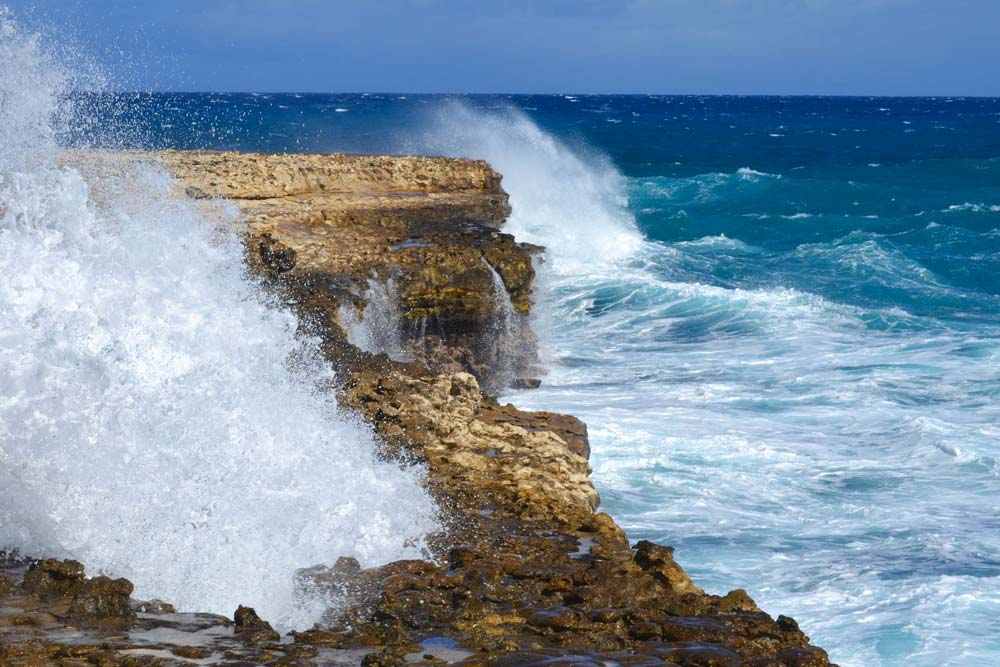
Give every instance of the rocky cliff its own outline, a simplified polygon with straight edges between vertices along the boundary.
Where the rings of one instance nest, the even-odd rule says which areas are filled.
[[[542,249],[515,241],[499,229],[509,212],[506,194],[500,186],[500,176],[482,161],[435,158],[346,155],[264,155],[198,152],[166,152],[160,156],[187,195],[202,199],[226,198],[237,205],[247,226],[247,263],[262,275],[295,285],[299,297],[324,302],[312,315],[336,325],[346,335],[352,323],[365,317],[373,293],[391,292],[393,314],[400,322],[382,322],[382,326],[398,326],[398,331],[379,333],[371,343],[399,347],[393,355],[437,368],[473,372],[488,385],[519,379],[509,375],[530,372],[532,345],[522,316],[529,311],[533,270],[530,256]],[[497,377],[497,331],[492,330],[497,298],[492,269],[498,274],[515,315],[518,338],[525,343],[505,378]]]
[[[499,231],[509,210],[499,175],[483,162],[437,158],[167,152],[158,156],[175,177],[179,194],[208,202],[224,197],[236,204],[244,228],[248,265],[266,288],[295,307],[307,332],[322,338],[325,353],[338,365],[340,401],[368,419],[384,439],[385,455],[424,462],[428,484],[448,517],[448,529],[433,539],[435,553],[426,561],[404,561],[365,571],[349,558],[302,574],[348,600],[323,626],[282,639],[249,609],[240,608],[233,624],[219,617],[175,614],[163,603],[122,604],[132,590],[123,580],[88,579],[73,562],[9,563],[0,578],[0,657],[6,665],[105,665],[214,663],[296,665],[360,661],[366,664],[636,665],[822,667],[829,664],[825,652],[813,646],[791,618],[768,616],[740,589],[721,597],[704,593],[674,560],[672,548],[645,542],[632,545],[610,516],[598,512],[599,498],[589,478],[587,426],[570,416],[526,412],[499,403],[480,387],[530,381],[533,343],[524,315],[531,307],[532,256],[542,251]],[[512,314],[517,326],[497,327],[497,321]],[[374,323],[390,332],[359,334]],[[67,625],[83,629],[66,635]]]

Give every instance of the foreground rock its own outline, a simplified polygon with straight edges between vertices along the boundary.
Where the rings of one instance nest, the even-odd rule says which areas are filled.
[[[264,287],[289,300],[338,366],[340,401],[368,419],[384,438],[386,456],[422,461],[428,469],[427,483],[451,521],[446,533],[434,537],[434,561],[402,561],[365,571],[351,558],[303,573],[352,602],[322,626],[278,640],[268,624],[247,607],[237,610],[235,627],[219,617],[150,612],[147,604],[133,617],[120,614],[124,584],[88,584],[103,602],[77,602],[88,586],[78,563],[45,561],[26,574],[14,567],[0,591],[0,616],[0,657],[11,664],[116,665],[151,664],[354,664],[643,665],[762,667],[822,667],[830,663],[789,617],[770,618],[740,589],[721,597],[704,593],[674,560],[673,549],[644,541],[632,546],[610,516],[596,511],[600,500],[589,478],[587,432],[580,420],[550,413],[527,413],[499,403],[481,390],[478,378],[495,383],[494,280],[487,263],[501,276],[513,306],[523,313],[530,307],[532,249],[497,231],[508,210],[498,175],[483,163],[458,160],[353,156],[272,156],[170,152],[162,156],[188,197],[232,197],[247,222],[248,264],[261,275]],[[371,278],[398,286],[380,295],[408,321],[435,321],[433,336],[410,329],[405,342],[414,353],[406,364],[353,347],[344,323],[352,313],[371,307]],[[52,629],[73,623],[73,605],[97,621],[102,613],[132,626],[125,634],[111,635],[96,622],[70,648]]]

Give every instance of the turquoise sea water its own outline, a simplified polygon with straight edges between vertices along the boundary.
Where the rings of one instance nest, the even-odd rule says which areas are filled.
[[[423,152],[488,158],[504,175],[514,210],[509,231],[550,249],[540,272],[535,320],[548,370],[542,389],[509,395],[518,406],[575,413],[590,425],[595,479],[607,509],[637,538],[676,545],[678,560],[712,593],[742,586],[770,613],[793,615],[836,662],[853,667],[1000,665],[1000,99],[598,97],[586,96],[443,97],[382,95],[201,95],[94,98],[93,103],[144,123],[128,140],[145,145],[299,151]],[[106,136],[116,136],[114,114],[107,114]]]

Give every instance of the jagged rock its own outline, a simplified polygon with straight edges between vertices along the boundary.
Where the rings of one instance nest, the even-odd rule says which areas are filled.
[[[668,586],[677,594],[693,593],[704,594],[703,590],[694,585],[691,579],[673,559],[674,548],[657,545],[643,539],[636,544],[635,562],[645,571],[653,573],[656,579]]]
[[[26,592],[44,600],[49,600],[60,597],[71,597],[82,589],[86,579],[83,565],[77,561],[71,560],[48,559],[38,562],[32,563],[24,577],[22,586]]]
[[[235,632],[247,641],[257,642],[264,641],[272,641],[280,639],[280,634],[274,630],[270,624],[259,617],[253,608],[240,605],[234,613]]]
[[[67,620],[73,625],[93,625],[115,627],[127,627],[136,615],[130,605],[130,596],[133,590],[133,584],[125,578],[113,579],[103,576],[97,576],[84,582],[79,591],[75,594],[67,612]]]

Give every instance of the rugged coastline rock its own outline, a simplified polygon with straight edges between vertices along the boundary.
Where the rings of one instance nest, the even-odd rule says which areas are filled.
[[[337,664],[657,665],[759,667],[823,667],[831,663],[789,617],[770,618],[742,589],[720,596],[707,594],[687,576],[669,547],[643,542],[633,545],[609,515],[598,512],[599,498],[589,478],[587,427],[576,418],[501,405],[488,393],[499,381],[527,380],[530,352],[518,359],[520,375],[498,373],[496,347],[505,336],[520,335],[532,346],[523,318],[518,329],[498,331],[494,268],[509,295],[510,308],[523,316],[531,308],[532,256],[541,251],[498,231],[509,211],[499,176],[482,161],[368,156],[287,156],[169,151],[158,156],[175,176],[179,193],[207,202],[222,196],[234,202],[246,227],[247,263],[267,288],[297,308],[308,332],[321,338],[325,352],[338,364],[340,402],[366,418],[383,437],[386,455],[425,463],[428,485],[450,520],[446,532],[433,538],[433,560],[397,562],[366,570],[350,558],[302,573],[350,600],[322,626],[278,640],[270,626],[246,606],[236,611],[235,625],[217,616],[174,613],[161,605],[135,603],[123,609],[132,587],[100,577],[87,580],[79,563],[70,561],[10,562],[0,570],[0,664],[22,665]],[[378,296],[405,321],[394,357],[358,349],[350,332]],[[163,629],[198,636],[198,641],[171,643]],[[54,631],[68,625],[82,628],[70,642]]]
[[[483,161],[440,158],[343,155],[271,155],[170,151],[158,154],[186,194],[203,199],[225,198],[237,205],[246,228],[247,263],[259,273],[272,279],[281,275],[285,284],[317,287],[326,303],[314,312],[317,317],[330,318],[346,336],[352,319],[360,319],[382,304],[372,302],[372,291],[389,291],[398,321],[398,331],[381,332],[384,338],[395,339],[399,350],[382,350],[439,368],[472,372],[488,383],[493,382],[498,333],[490,330],[498,300],[491,268],[501,278],[505,295],[517,316],[518,339],[525,341],[520,367],[531,363],[533,346],[522,317],[531,307],[532,256],[542,249],[519,242],[499,229],[511,210],[499,176]]]

